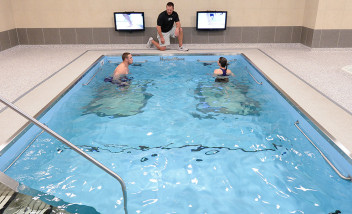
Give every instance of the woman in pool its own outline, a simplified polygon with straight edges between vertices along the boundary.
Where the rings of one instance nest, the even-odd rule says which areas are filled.
[[[236,76],[230,71],[232,70],[227,69],[227,59],[224,57],[220,57],[218,63],[218,64],[220,67],[219,69],[215,69],[214,72],[213,76],[215,76],[216,77],[215,82],[228,82],[229,80],[229,76]]]

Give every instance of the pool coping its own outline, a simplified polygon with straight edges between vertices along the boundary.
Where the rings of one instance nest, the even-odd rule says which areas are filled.
[[[352,141],[351,143],[352,135],[348,127],[352,127],[352,115],[340,106],[335,103],[308,84],[267,54],[258,48],[238,48],[229,50],[225,49],[212,49],[210,54],[208,50],[198,49],[183,53],[173,50],[165,52],[161,52],[154,50],[137,49],[135,54],[132,50],[133,55],[150,55],[167,56],[174,55],[221,54],[225,55],[232,54],[243,54],[248,57],[253,64],[262,72],[264,76],[274,83],[289,99],[329,137],[333,140],[338,147],[348,156],[352,159]],[[84,73],[103,55],[120,55],[127,50],[113,50],[89,50],[85,51],[79,56],[64,66],[52,75],[37,85],[20,97],[13,103],[26,112],[35,117],[41,114],[44,110],[61,96],[77,81],[81,78]],[[0,112],[0,151],[6,147],[29,123],[28,121],[10,109],[6,108],[3,112]]]

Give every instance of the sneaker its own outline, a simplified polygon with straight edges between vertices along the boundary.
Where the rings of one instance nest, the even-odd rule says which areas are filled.
[[[188,51],[190,49],[183,47],[185,46],[178,47],[178,50],[181,51]]]
[[[151,36],[148,41],[146,46],[148,47],[146,48],[152,48],[152,44],[153,46],[152,42],[153,38]]]

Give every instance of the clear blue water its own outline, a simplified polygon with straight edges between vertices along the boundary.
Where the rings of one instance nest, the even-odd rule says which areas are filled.
[[[262,86],[256,84],[244,69],[248,64],[241,58],[228,66],[236,76],[227,83],[215,83],[211,75],[217,65],[192,61],[149,61],[138,66],[131,66],[132,85],[126,90],[117,89],[115,85],[103,82],[104,77],[111,75],[117,64],[106,63],[90,84],[71,94],[64,103],[52,109],[50,118],[46,124],[58,133],[119,174],[126,181],[128,196],[128,213],[304,213],[329,213],[339,209],[343,213],[352,213],[352,184],[339,178],[323,159],[315,149],[293,125],[297,118],[292,110],[286,108],[281,97],[268,88],[266,83]],[[6,174],[34,189],[56,196],[68,202],[94,207],[99,213],[123,213],[123,202],[121,189],[118,182],[62,144],[44,132]],[[226,56],[229,60],[235,56]]]

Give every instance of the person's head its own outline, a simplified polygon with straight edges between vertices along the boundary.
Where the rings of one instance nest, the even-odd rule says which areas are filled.
[[[224,57],[220,57],[218,62],[221,67],[227,67],[227,59]]]
[[[168,15],[171,15],[173,13],[174,9],[174,4],[172,2],[168,2],[166,6],[166,10]]]
[[[131,54],[127,52],[126,52],[122,54],[122,60],[123,62],[126,61],[129,63],[127,64],[132,64],[133,63],[133,59]]]

